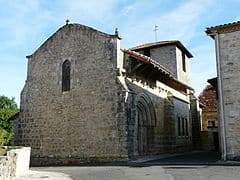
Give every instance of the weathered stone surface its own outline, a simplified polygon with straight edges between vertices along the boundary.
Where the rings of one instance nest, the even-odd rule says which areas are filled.
[[[40,165],[79,164],[84,162],[113,161],[123,161],[140,156],[154,154],[178,152],[191,149],[191,136],[190,101],[187,86],[165,75],[158,80],[152,75],[142,72],[142,76],[137,75],[133,72],[126,72],[131,64],[131,70],[136,69],[134,62],[129,59],[123,58],[123,54],[121,54],[119,40],[117,36],[105,34],[88,27],[77,24],[70,24],[62,27],[51,37],[32,55],[28,57],[28,71],[26,83],[21,95],[21,110],[19,119],[15,124],[15,143],[21,145],[28,145],[32,147],[32,165]],[[71,64],[70,79],[70,91],[62,91],[62,65],[67,59]],[[181,126],[190,133],[179,136],[177,128],[177,120],[179,116],[189,125]],[[161,78],[168,83],[171,87],[161,82]],[[173,60],[169,57],[170,65]],[[143,69],[151,68],[146,65]],[[156,57],[158,61],[162,61]]]
[[[231,159],[233,159],[240,156],[240,143],[238,140],[240,136],[240,124],[239,120],[240,114],[240,109],[239,111],[240,103],[239,79],[240,73],[239,71],[240,67],[240,62],[239,64],[240,54],[239,52],[240,48],[240,31],[234,31],[236,32],[225,33],[219,35],[220,57],[220,70],[222,78],[223,101],[224,111],[224,117],[226,132],[227,156]]]
[[[239,83],[240,85],[240,70],[239,72],[240,66],[240,38],[239,23],[232,23],[214,27],[212,27],[207,29],[206,33],[214,38],[216,42],[217,61],[218,73],[218,83],[221,82],[218,86],[219,90],[219,105],[220,119],[219,123],[220,127],[221,147],[222,154],[224,159],[236,160],[240,160],[240,141],[238,140],[240,136],[240,98]]]
[[[185,54],[181,54],[184,53],[175,45],[168,45],[166,46],[165,46],[154,48],[150,50],[150,55],[152,59],[155,59],[161,64],[165,67],[171,72],[172,72],[175,77],[176,78],[183,82],[187,84],[190,84],[190,60]],[[185,56],[186,72],[183,71],[182,56]]]
[[[30,145],[32,148],[32,157],[35,159],[45,157],[63,158],[74,157],[78,159],[84,159],[90,157],[98,159],[103,159],[107,157],[126,159],[127,157],[126,142],[125,115],[123,103],[124,94],[116,76],[117,70],[116,65],[117,37],[108,35],[97,31],[87,27],[75,24],[69,24],[61,28],[36,51],[28,60],[28,73],[26,83],[21,95],[21,108],[19,124],[16,143],[20,145]],[[62,92],[61,82],[62,64],[66,60],[71,61],[71,87],[70,91]]]
[[[17,149],[13,149],[8,151],[6,156],[0,156],[0,179],[3,180],[9,180],[13,178],[14,177],[25,175],[27,174],[29,170],[30,156],[30,148],[28,147],[14,147]]]

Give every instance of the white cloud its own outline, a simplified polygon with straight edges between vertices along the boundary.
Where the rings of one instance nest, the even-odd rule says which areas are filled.
[[[14,53],[18,49],[20,52],[19,59],[23,61],[21,68],[25,68],[25,63],[24,59],[26,52],[30,53],[40,45],[46,37],[56,30],[56,27],[64,24],[66,19],[69,18],[71,22],[77,22],[99,28],[105,31],[113,30],[117,25],[123,38],[122,44],[127,47],[150,41],[154,41],[154,34],[153,29],[156,23],[159,27],[158,35],[159,40],[176,39],[182,40],[184,43],[189,44],[195,36],[199,27],[199,22],[202,20],[204,12],[212,10],[210,9],[216,0],[196,0],[184,1],[176,7],[172,7],[166,11],[162,5],[168,0],[160,0],[156,2],[146,0],[137,0],[130,3],[126,0],[125,1],[107,0],[89,0],[85,1],[75,0],[48,1],[38,0],[18,0],[8,1],[0,0],[0,13],[5,10],[7,12],[1,15],[0,31],[5,35],[0,36],[0,42],[5,45],[0,47],[0,51],[3,57],[12,57],[8,54]],[[201,58],[206,59],[213,58],[206,56],[210,52],[206,52],[208,47],[204,43],[199,45],[199,50],[196,49],[194,54],[198,54],[199,64],[193,64],[194,86],[199,87],[198,84],[202,84],[206,80],[200,77],[201,72],[197,71],[195,66],[204,66],[204,62],[199,62]],[[212,70],[209,68],[207,75],[211,76]],[[24,83],[25,77],[25,73],[21,78],[22,83]],[[125,5],[119,7],[120,2]],[[11,80],[12,84],[14,84],[14,79]],[[15,57],[13,61],[18,61]],[[17,94],[9,96],[19,96]],[[195,83],[199,81],[201,83]]]
[[[172,39],[178,39],[183,40],[188,43],[193,37],[195,35],[197,26],[202,17],[201,15],[206,11],[213,5],[214,0],[191,0],[169,11],[162,14],[161,11],[161,7],[159,7],[159,12],[153,12],[150,18],[149,15],[145,17],[143,16],[139,17],[138,12],[141,12],[141,8],[134,12],[136,13],[134,19],[133,16],[130,20],[126,19],[126,21],[123,25],[124,40],[127,39],[127,45],[131,44],[138,44],[142,42],[150,41],[154,41],[154,34],[153,29],[155,24],[159,25],[158,37],[159,40]],[[141,3],[141,1],[138,2]]]

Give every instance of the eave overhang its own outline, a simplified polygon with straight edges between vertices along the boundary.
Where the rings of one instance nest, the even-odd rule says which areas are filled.
[[[137,52],[133,51],[129,49],[121,49],[123,52],[136,59],[137,60],[146,64],[152,65],[152,68],[156,69],[157,71],[165,76],[175,84],[178,85],[185,87],[185,88],[193,91],[195,90],[191,87],[182,82],[181,82],[175,78],[171,72],[169,71],[163,66],[154,60],[147,56],[141,54]]]

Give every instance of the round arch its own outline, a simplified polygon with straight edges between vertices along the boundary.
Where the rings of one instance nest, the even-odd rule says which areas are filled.
[[[136,141],[135,145],[135,149],[137,152],[136,154],[140,155],[140,156],[148,154],[150,145],[152,144],[154,136],[153,132],[153,128],[156,124],[156,118],[154,106],[151,99],[147,94],[143,93],[142,93],[137,96],[136,101],[136,114],[135,133]]]

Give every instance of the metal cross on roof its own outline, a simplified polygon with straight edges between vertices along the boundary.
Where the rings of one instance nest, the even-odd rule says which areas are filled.
[[[66,25],[68,25],[70,21],[68,18],[66,21]]]
[[[155,40],[157,43],[157,31],[159,30],[157,25],[156,24],[153,31],[155,31]]]

